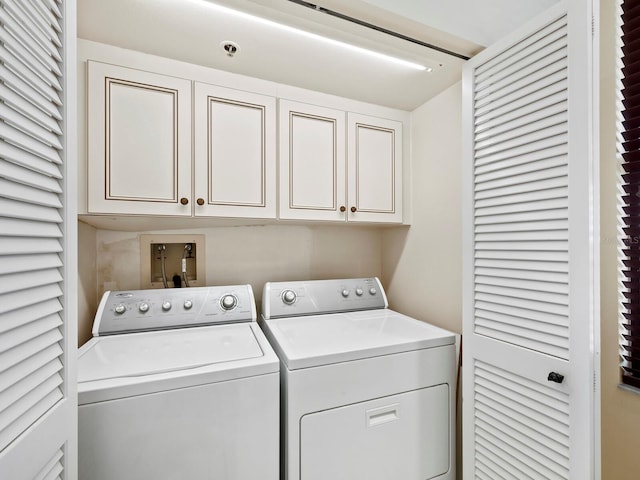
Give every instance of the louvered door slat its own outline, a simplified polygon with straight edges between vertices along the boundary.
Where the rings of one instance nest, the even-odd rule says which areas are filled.
[[[30,49],[19,42],[5,30],[0,30],[0,41],[4,42],[4,47],[11,52],[14,57],[18,58],[26,65],[43,81],[58,92],[62,91],[62,87],[59,80],[59,70],[55,64],[45,62]]]
[[[546,118],[563,114],[567,118],[566,114],[568,106],[565,99],[560,95],[550,98],[546,98],[545,101],[538,104],[529,105],[522,109],[497,118],[492,119],[476,126],[476,140],[482,140],[494,134],[509,132],[513,128],[517,128]]]
[[[55,269],[42,270],[7,274],[0,278],[0,295],[41,286],[45,286],[52,283],[56,283],[62,280],[61,274],[57,268]]]
[[[31,83],[18,75],[0,63],[0,79],[11,89],[18,92],[27,100],[40,109],[46,114],[54,118],[60,119],[60,114],[58,111],[59,105],[47,97],[46,92],[41,92],[34,88]]]
[[[0,197],[0,211],[2,211],[4,216],[15,216],[23,219],[45,221],[61,222],[62,218],[57,210],[52,211],[49,207],[31,204],[25,204],[15,200],[5,199]]]
[[[0,20],[5,26],[3,38],[8,38],[7,43],[18,43],[24,48],[30,51],[40,62],[57,75],[61,76],[62,72],[56,60],[44,50],[40,49],[35,41],[26,30],[7,13],[4,9],[0,9]],[[9,40],[9,37],[14,40]]]
[[[503,315],[519,319],[515,322],[520,322],[524,319],[532,322],[531,327],[537,322],[541,331],[547,331],[551,327],[555,326],[560,330],[566,330],[568,327],[568,320],[566,316],[566,310],[562,309],[560,313],[554,312],[549,308],[545,308],[542,312],[528,307],[539,306],[535,304],[529,304],[509,305],[505,303],[493,302],[491,298],[486,300],[479,299],[476,303],[477,312],[484,316],[499,315]]]
[[[484,106],[477,109],[476,125],[479,126],[483,124],[487,121],[501,116],[511,112],[517,112],[522,108],[544,100],[556,94],[567,90],[567,78],[561,70],[548,76],[539,78],[537,82],[521,86],[521,88],[510,93]],[[542,103],[536,108],[543,108]]]
[[[62,247],[58,239],[54,238],[45,239],[41,238],[21,238],[19,242],[17,242],[12,238],[4,238],[0,236],[0,251],[3,251],[6,255],[19,254],[31,254],[55,252],[57,253],[62,251]]]
[[[545,56],[542,51],[519,64],[516,64],[501,72],[504,78],[491,77],[491,82],[482,91],[478,91],[476,98],[478,107],[481,107],[491,102],[496,101],[503,97],[516,91],[538,80],[549,76],[557,72],[567,68],[566,55],[566,39],[560,39],[552,48],[554,51]]]
[[[37,186],[41,184],[35,180],[39,178],[33,175],[33,172],[43,174],[46,180],[40,180],[47,185],[46,190],[52,191],[56,191],[55,187],[51,186],[50,179],[59,180],[61,176],[60,170],[58,165],[41,158],[14,145],[10,144],[0,139],[0,157],[16,166],[23,167],[24,171],[18,176],[12,177],[20,183],[25,183],[29,185]],[[22,182],[20,178],[29,178],[29,181]],[[12,175],[18,175],[14,168]],[[61,190],[59,184],[57,190]]]
[[[45,191],[59,193],[60,187],[57,179],[42,175],[32,170],[26,169],[11,162],[0,159],[0,177],[6,179],[5,185],[11,185],[20,184],[28,186],[34,186]],[[47,203],[50,205],[55,203],[51,201]],[[56,197],[59,204],[60,202],[59,198]]]
[[[32,322],[45,317],[57,314],[62,311],[62,306],[57,298],[51,297],[28,305],[18,309],[14,309],[0,314],[0,333],[4,333],[21,326],[26,325]]]
[[[58,450],[55,454],[44,466],[38,474],[34,478],[34,480],[54,480],[60,478],[64,470],[63,463],[64,455],[62,450]]]
[[[528,260],[524,259],[503,259],[499,256],[492,258],[485,258],[488,256],[478,256],[474,264],[476,268],[480,268],[484,267],[505,270],[505,274],[515,271],[540,272],[560,272],[564,274],[568,274],[568,263],[560,261],[546,261],[543,259]]]
[[[29,9],[24,7],[21,3],[15,2],[6,2],[3,6],[3,8],[21,29],[24,34],[23,36],[32,40],[37,44],[38,48],[49,54],[60,63],[62,59],[59,49],[59,40],[54,32],[45,33],[38,25],[31,20],[29,13]]]
[[[0,119],[24,131],[28,130],[31,136],[42,143],[60,150],[62,146],[58,137],[55,133],[34,123],[31,119],[24,115],[19,111],[9,106],[0,113]],[[0,48],[0,50],[0,56],[2,53]]]
[[[543,109],[538,111],[536,115],[530,115],[516,119],[501,128],[494,128],[486,130],[483,135],[476,135],[476,148],[478,152],[486,146],[491,146],[501,144],[505,144],[508,140],[512,140],[520,138],[522,143],[528,140],[526,134],[540,130],[544,130],[548,132],[551,127],[566,124],[568,117],[567,113],[562,111],[555,114],[551,114]]]
[[[51,253],[47,253],[45,254],[23,255],[0,256],[0,276],[18,272],[23,272],[46,269],[53,268],[58,268],[62,266],[62,261],[58,255]]]
[[[11,106],[15,110],[27,117],[37,125],[42,127],[58,135],[62,133],[57,121],[52,117],[40,114],[42,113],[38,108],[28,101],[5,86],[4,84],[0,84],[0,95],[6,104]]]
[[[17,200],[18,199],[28,198],[30,204],[39,205],[44,207],[61,208],[62,203],[54,185],[47,181],[47,178],[37,174],[34,176],[13,179],[9,177],[5,180],[0,177],[0,197]],[[29,186],[19,180],[31,180]],[[0,171],[2,171],[2,163],[0,163]],[[1,210],[4,212],[12,212],[9,210]],[[48,188],[50,187],[55,189],[52,191]]]
[[[9,236],[20,237],[22,236],[27,237],[31,236],[36,237],[53,237],[57,238],[62,236],[62,233],[59,227],[53,223],[46,223],[34,221],[22,220],[0,217],[0,231]]]
[[[3,59],[5,59],[9,62],[10,70],[21,78],[29,78],[32,87],[46,97],[52,100],[57,105],[63,105],[59,95],[60,85],[54,81],[48,82],[42,78],[43,72],[38,72],[35,68],[28,64],[26,60],[19,57],[4,47],[0,46],[0,53]]]
[[[62,369],[62,365],[59,359],[57,358],[48,363],[40,366],[39,368],[28,374],[19,371],[20,376],[17,381],[3,391],[3,395],[0,401],[0,412],[7,410],[13,404],[18,402],[30,392],[56,375]]]
[[[486,193],[484,199],[478,199],[475,204],[476,208],[497,207],[502,206],[506,207],[519,203],[538,202],[556,199],[566,199],[568,192],[568,188],[564,186],[553,188],[546,187],[546,188],[534,190],[524,193],[518,193],[507,196],[491,195],[491,192]]]
[[[485,185],[489,181],[510,177],[533,172],[539,172],[560,167],[566,167],[566,157],[562,155],[554,156],[550,156],[542,151],[540,156],[532,161],[528,159],[519,158],[497,164],[486,166],[484,170],[478,169],[475,181],[479,184]]]
[[[58,375],[48,378],[47,381],[39,386],[21,399],[19,408],[14,404],[11,408],[0,413],[0,445],[6,445],[10,439],[14,438],[18,434],[23,431],[50,409],[62,398],[62,394],[59,388],[62,382],[61,376]]]
[[[42,144],[34,138],[13,127],[6,123],[0,123],[0,136],[8,142],[13,144],[46,160],[56,163],[61,163],[59,152],[55,148]]]

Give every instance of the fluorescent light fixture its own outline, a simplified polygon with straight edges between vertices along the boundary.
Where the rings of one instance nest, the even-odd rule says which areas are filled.
[[[378,52],[353,45],[337,40],[326,37],[260,17],[224,6],[205,0],[190,0],[190,1],[206,5],[215,10],[238,17],[276,28],[291,33],[320,41],[342,48],[376,58],[385,61],[417,70],[431,72],[432,68]]]

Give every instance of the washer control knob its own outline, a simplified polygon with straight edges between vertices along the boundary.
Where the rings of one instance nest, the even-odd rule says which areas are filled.
[[[363,290],[360,288],[356,288],[355,292],[357,296],[362,296],[363,294]]]
[[[143,304],[140,304],[139,309],[140,312],[145,313],[149,310],[149,304],[145,303],[141,303]]]
[[[164,311],[168,311],[171,309],[172,305],[169,301],[164,301],[162,304],[162,310]]]
[[[237,303],[237,299],[234,295],[228,294],[222,297],[220,301],[221,307],[225,310],[231,310],[236,307]]]
[[[369,290],[370,295],[376,295],[377,293],[377,289],[375,287],[371,287]]]
[[[341,293],[344,298],[347,298],[349,296],[350,292],[348,289],[343,289]]]
[[[289,305],[293,304],[296,300],[297,297],[295,292],[291,290],[285,290],[282,294],[282,299],[284,303]]]
[[[126,307],[122,304],[118,304],[115,308],[115,313],[120,315],[124,313],[126,311]]]
[[[184,309],[188,310],[192,308],[193,304],[192,300],[185,300],[183,304]]]

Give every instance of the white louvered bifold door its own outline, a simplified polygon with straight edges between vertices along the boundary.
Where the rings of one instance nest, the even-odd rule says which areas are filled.
[[[76,329],[76,223],[75,148],[74,128],[67,112],[75,113],[75,3],[58,0],[0,0],[0,479],[76,479],[76,430],[77,406],[75,381]]]
[[[556,7],[506,39],[482,52],[465,66],[464,79],[465,163],[463,377],[463,475],[467,480],[594,480],[594,356],[593,347],[595,299],[593,288],[594,265],[592,189],[594,185],[592,151],[590,65],[591,45],[591,15],[586,2],[573,1]]]

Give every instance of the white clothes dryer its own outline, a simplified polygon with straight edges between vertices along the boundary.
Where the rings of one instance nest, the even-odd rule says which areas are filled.
[[[102,298],[95,320],[92,339],[80,349],[78,365],[79,415],[79,480],[203,480],[278,479],[279,411],[279,364],[276,356],[257,324],[254,297],[250,285],[107,292]]]
[[[281,470],[285,480],[451,480],[455,479],[455,391],[456,385],[455,334],[388,309],[386,294],[377,278],[280,282],[266,283],[263,294],[263,313],[260,324],[281,361]]]

